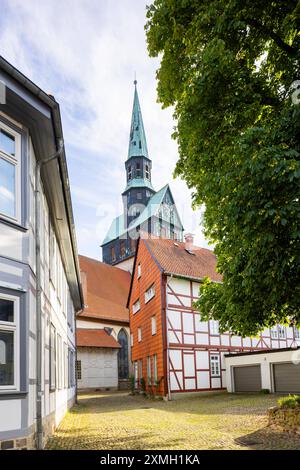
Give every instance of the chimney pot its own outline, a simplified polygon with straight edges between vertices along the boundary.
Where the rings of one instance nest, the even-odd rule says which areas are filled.
[[[194,244],[194,235],[191,233],[187,233],[184,235],[185,243],[185,249],[191,251],[192,251]]]

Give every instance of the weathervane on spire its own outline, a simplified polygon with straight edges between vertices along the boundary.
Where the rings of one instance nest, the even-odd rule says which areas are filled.
[[[137,83],[136,76],[136,72],[134,72],[134,84],[136,87]]]

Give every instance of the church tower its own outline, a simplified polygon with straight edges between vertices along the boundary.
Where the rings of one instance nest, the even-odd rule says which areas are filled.
[[[131,123],[129,141],[128,156],[125,163],[126,175],[126,188],[122,194],[123,200],[125,220],[125,228],[128,228],[131,223],[140,215],[147,205],[149,200],[155,193],[151,181],[151,177],[152,163],[148,155],[147,143],[137,89],[137,82],[135,79],[134,84],[135,88]]]
[[[127,158],[125,162],[126,180],[126,186],[122,194],[123,202],[123,213],[114,219],[102,243],[102,256],[105,263],[117,266],[125,270],[131,271],[136,249],[136,242],[139,235],[173,239],[181,241],[183,237],[183,229],[170,188],[168,184],[156,192],[153,187],[151,174],[152,168],[152,162],[149,157],[144,126],[137,89],[137,83],[135,79],[134,84],[134,96]]]

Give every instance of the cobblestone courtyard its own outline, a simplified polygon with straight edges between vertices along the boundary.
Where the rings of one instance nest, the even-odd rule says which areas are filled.
[[[79,396],[79,404],[68,413],[54,435],[48,442],[47,449],[102,449],[106,450],[119,449],[220,449],[300,449],[300,436],[280,432],[267,426],[266,409],[276,404],[277,397],[270,395],[228,395],[224,393],[207,395],[200,397],[188,398],[170,402],[159,401],[139,396],[130,396],[126,393],[117,392],[83,395]]]

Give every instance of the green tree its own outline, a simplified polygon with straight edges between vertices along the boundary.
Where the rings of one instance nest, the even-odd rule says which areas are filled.
[[[198,306],[204,319],[214,318],[220,320],[220,328],[244,335],[255,334],[260,330],[277,322],[300,321],[300,210],[299,206],[300,180],[300,95],[295,88],[300,77],[300,0],[156,0],[148,7],[146,30],[149,55],[162,57],[160,67],[157,72],[159,100],[164,107],[173,106],[176,125],[173,136],[178,141],[179,159],[175,171],[175,176],[181,176],[193,190],[193,205],[205,204],[204,224],[206,236],[215,244],[219,271],[223,276],[223,284],[211,283],[208,278],[203,284]]]

